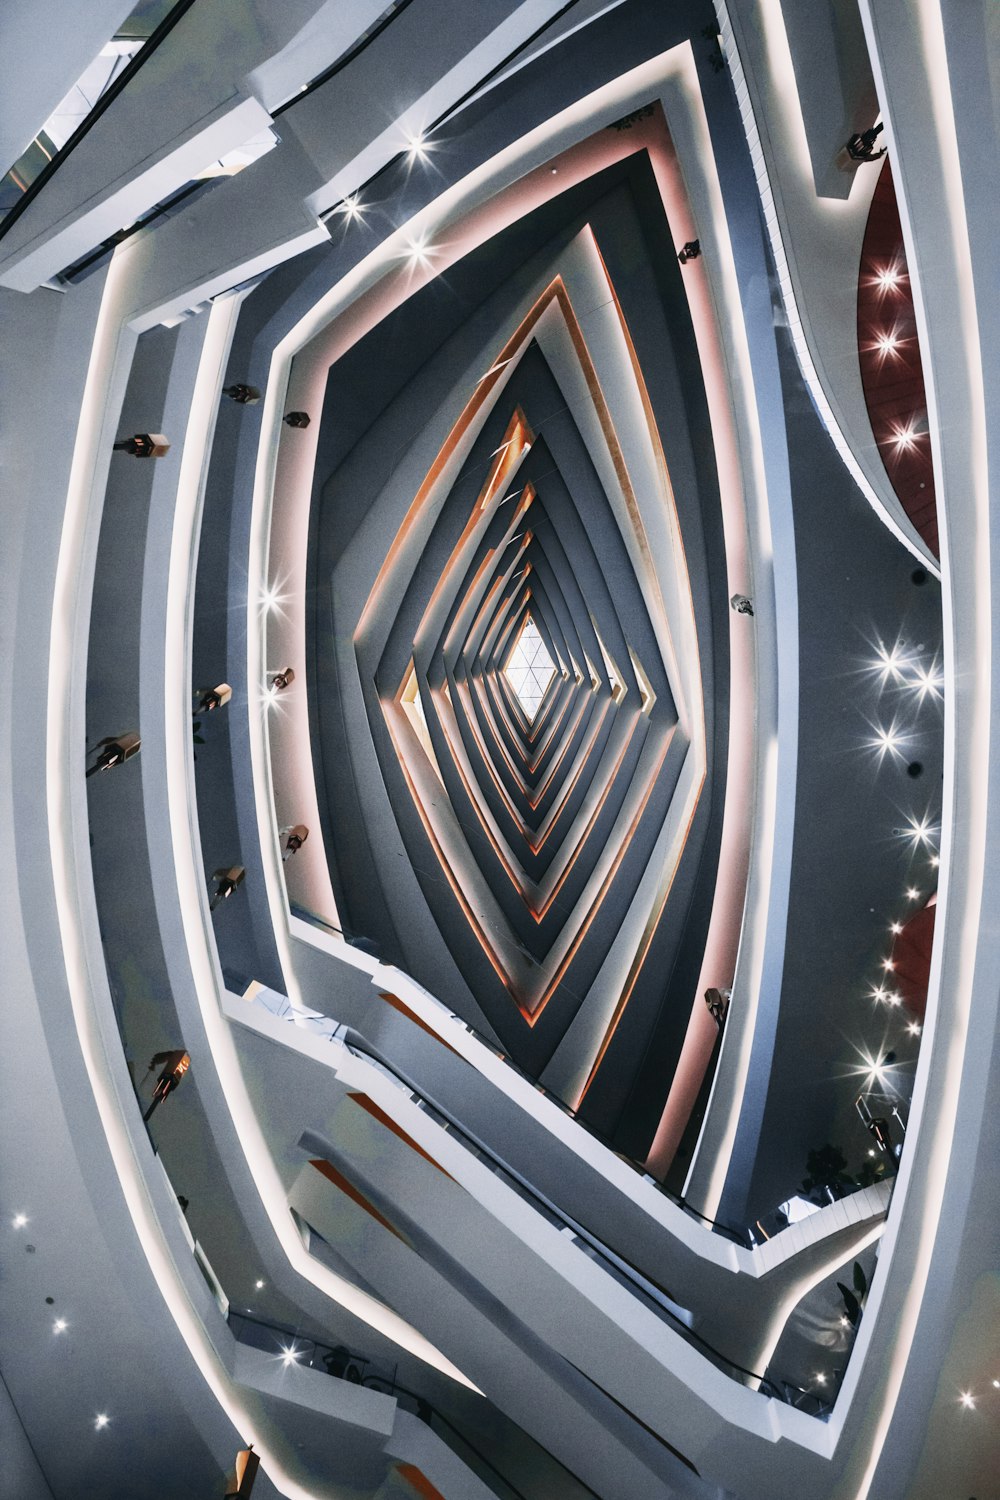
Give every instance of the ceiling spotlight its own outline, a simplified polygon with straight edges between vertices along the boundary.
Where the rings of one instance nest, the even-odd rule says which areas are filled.
[[[68,1326],[66,1319],[58,1318],[54,1321],[53,1328],[54,1334],[60,1334],[66,1330]]]
[[[25,1227],[28,1222],[27,1216],[23,1213],[19,1212],[14,1217],[12,1221],[13,1226],[16,1230]]]
[[[886,957],[881,960],[882,965],[885,970],[890,971],[894,969],[894,960],[890,957]]]
[[[967,1409],[975,1409],[975,1398],[971,1392],[962,1392],[960,1398],[961,1405]]]
[[[871,993],[871,998],[879,1002],[883,1002],[889,999],[889,993],[883,985],[873,986]]]
[[[940,862],[939,860],[939,856],[933,853],[930,857],[930,864],[934,867],[938,867]]]
[[[876,1081],[881,1084],[885,1082],[887,1070],[896,1061],[894,1052],[889,1052],[883,1057],[875,1061],[868,1061],[869,1082]]]
[[[360,217],[362,211],[357,193],[352,193],[345,197],[345,198],[340,206],[340,210],[349,221]]]
[[[292,1347],[285,1347],[282,1351],[282,1364],[287,1367],[296,1362],[298,1355],[298,1351]]]
[[[915,1021],[908,1024],[907,1029],[908,1033],[912,1036],[919,1036],[921,1032],[921,1028],[918,1022]]]
[[[897,921],[893,921],[890,926],[890,931],[895,935],[901,934],[903,930],[902,924]]]
[[[907,422],[894,425],[888,439],[893,445],[898,453],[906,452],[912,450],[921,434],[916,429],[914,419]]]
[[[929,844],[932,831],[931,827],[926,818],[919,820],[911,819],[905,834],[913,843],[914,847],[918,847],[922,843]]]
[[[935,698],[939,696],[943,683],[943,677],[933,664],[930,668],[914,667],[911,684],[917,691],[921,701],[929,694]]]
[[[264,1288],[265,1284],[264,1280],[258,1279],[255,1283],[255,1289],[260,1290]]]
[[[406,138],[406,152],[411,162],[419,160],[426,160],[427,154],[426,140],[422,131]]]
[[[902,1003],[902,996],[897,992],[890,992],[887,996],[887,1001],[890,1006],[897,1007]]]
[[[879,356],[883,363],[888,356],[898,354],[899,348],[902,341],[894,330],[880,333],[876,335],[873,349]]]
[[[916,888],[911,886],[904,892],[907,900],[914,901],[919,899],[920,893]]]
[[[412,266],[429,264],[431,253],[431,248],[424,237],[420,239],[411,240],[407,243],[406,256]]]
[[[992,1386],[995,1388],[1000,1389],[1000,1379],[994,1379],[992,1382]]]
[[[271,585],[261,594],[261,605],[264,610],[269,612],[278,609],[280,605],[283,601],[283,597],[279,591],[277,585]]]
[[[820,1385],[825,1385],[827,1378],[824,1372],[817,1372],[814,1378],[816,1383]]]
[[[895,290],[899,285],[905,273],[900,268],[898,263],[890,263],[879,270],[876,274],[874,280],[875,284],[883,294]]]
[[[898,681],[905,681],[904,675],[901,669],[906,660],[905,655],[898,642],[888,649],[881,642],[877,649],[877,660],[874,667],[880,672],[883,685],[891,677]]]
[[[103,1412],[95,1416],[94,1425],[96,1430],[100,1431],[107,1427],[110,1421],[109,1416]]]
[[[908,735],[900,731],[894,719],[888,727],[869,721],[873,732],[871,739],[867,742],[870,748],[876,752],[878,764],[881,764],[887,754],[891,754],[896,760],[904,759],[903,750],[909,739]],[[883,683],[888,679],[884,667],[882,678]]]

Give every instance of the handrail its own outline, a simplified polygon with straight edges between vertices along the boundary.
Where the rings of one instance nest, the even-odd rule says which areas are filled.
[[[688,1215],[742,1248],[753,1249],[755,1244],[748,1232],[704,1214],[661,1182],[644,1171],[640,1164],[617,1149],[609,1137],[585,1120],[560,1097],[528,1073],[495,1043],[467,1021],[442,1006],[443,1010],[495,1057],[572,1120],[584,1131],[631,1169],[635,1171],[655,1190]],[[310,925],[344,937],[347,942],[351,941],[342,930],[307,909],[293,903],[290,907],[291,914]]]
[[[451,120],[477,94],[486,87],[524,51],[577,4],[580,0],[567,0],[564,4],[463,94],[449,105],[426,128],[425,134],[429,134]],[[272,112],[272,118],[276,118],[326,83],[366,48],[405,7],[401,4],[389,14],[347,54],[295,95]],[[356,198],[365,192],[408,153],[404,147],[384,163],[352,192],[351,197]],[[324,212],[321,217],[325,219],[338,210],[335,204],[332,209]]]
[[[361,35],[351,47],[295,94],[271,111],[272,119],[276,119],[294,105],[307,98],[356,60],[409,5],[412,0],[394,0],[367,31]]]
[[[18,202],[9,210],[0,222],[0,240],[8,233],[26,209],[34,200],[131,80],[145,64],[191,7],[196,0],[177,0],[176,4],[153,31],[134,57],[104,92],[64,144],[50,159],[38,175],[27,187]]]
[[[457,1016],[460,1024],[497,1058],[551,1102],[585,1131],[626,1165],[639,1174],[652,1188],[686,1213],[743,1248],[753,1248],[753,1244],[746,1233],[722,1221],[715,1220],[704,1214],[661,1182],[644,1171],[640,1164],[616,1148],[608,1136],[585,1120],[568,1104],[541,1082],[533,1078],[517,1063],[474,1027]]]
[[[449,1417],[424,1396],[397,1382],[395,1374],[367,1373],[367,1367],[374,1363],[371,1359],[348,1350],[345,1346],[330,1344],[314,1336],[251,1314],[231,1310],[228,1319],[230,1327],[239,1342],[249,1342],[240,1338],[239,1330],[233,1326],[234,1322],[247,1323],[286,1337],[294,1342],[300,1339],[313,1347],[307,1365],[314,1369],[316,1356],[325,1364],[325,1356],[336,1357],[343,1362],[345,1370],[352,1365],[359,1370],[359,1379],[351,1382],[373,1390],[380,1384],[389,1388],[384,1393],[397,1400],[401,1395],[414,1403],[414,1414],[431,1427],[434,1418],[468,1448],[516,1500],[528,1500]],[[590,1495],[596,1494],[573,1474],[573,1479]],[[332,1378],[351,1379],[347,1375],[336,1376],[328,1367],[325,1372]],[[545,1450],[549,1457],[561,1467],[566,1467]]]
[[[495,1173],[510,1180],[521,1195],[529,1196],[546,1219],[557,1221],[588,1247],[594,1257],[605,1262],[613,1278],[621,1284],[624,1276],[634,1294],[675,1325],[681,1336],[727,1373],[735,1372],[755,1384],[760,1392],[792,1405],[798,1405],[798,1401],[789,1397],[789,1391],[815,1405],[817,1415],[828,1415],[832,1407],[814,1394],[793,1384],[751,1371],[722,1353],[688,1325],[668,1304],[674,1301],[665,1289],[551,1202],[517,1171],[509,1166],[446,1110],[429,1098],[403,1074],[371,1048],[352,1028],[342,1026],[334,1033],[347,1050],[374,1063],[443,1120],[449,1129],[479,1156],[487,1159]]]

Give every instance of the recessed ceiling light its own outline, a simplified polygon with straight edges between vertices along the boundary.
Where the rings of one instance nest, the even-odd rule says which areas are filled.
[[[911,685],[916,689],[921,700],[929,694],[935,697],[938,696],[943,685],[943,677],[933,664],[931,667],[914,667]]]
[[[901,934],[903,930],[902,924],[897,921],[893,921],[890,926],[890,931],[895,935]]]
[[[883,293],[894,290],[897,288],[904,274],[898,264],[890,263],[880,269],[875,276],[875,283]]]
[[[910,838],[915,846],[921,843],[929,843],[932,831],[931,826],[926,817],[921,819],[910,819],[903,836]]]
[[[900,682],[905,680],[902,668],[906,663],[906,655],[897,641],[891,648],[887,648],[880,642],[877,649],[877,658],[874,665],[881,675],[884,684],[891,677]]]
[[[873,1080],[883,1084],[885,1080],[887,1068],[890,1064],[889,1061],[878,1060],[869,1064],[869,1081]],[[871,1151],[869,1155],[875,1155],[875,1151]]]
[[[915,887],[908,887],[905,893],[907,899],[912,901],[919,899],[920,892]]]
[[[975,1399],[971,1392],[962,1392],[960,1398],[962,1406],[967,1409],[975,1409]]]
[[[406,254],[411,263],[415,265],[424,265],[429,263],[432,252],[432,248],[424,237],[410,241],[407,246]]]
[[[888,438],[898,452],[909,451],[914,448],[920,435],[915,426],[915,420],[911,418],[908,422],[895,424]]]
[[[62,1318],[58,1318],[54,1321],[53,1328],[53,1332],[58,1335],[67,1329],[68,1325],[67,1321]]]
[[[293,1348],[283,1348],[282,1353],[282,1362],[286,1367],[296,1362],[298,1355],[298,1351]]]
[[[258,1279],[255,1283],[255,1289],[259,1290],[264,1288],[265,1284],[264,1280]]]
[[[913,1036],[918,1036],[921,1032],[921,1028],[918,1022],[912,1022],[908,1024],[907,1029],[908,1033]]]
[[[29,1221],[27,1217],[24,1213],[19,1212],[14,1217],[12,1221],[13,1226],[16,1230],[25,1227]]]
[[[96,1430],[101,1430],[105,1428],[109,1425],[110,1419],[108,1415],[104,1413],[99,1413],[95,1417],[94,1425]]]
[[[425,137],[422,131],[406,138],[406,151],[411,161],[425,160],[427,155],[427,145]]]

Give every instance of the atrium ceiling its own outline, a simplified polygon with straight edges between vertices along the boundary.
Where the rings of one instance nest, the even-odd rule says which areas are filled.
[[[996,16],[981,0],[683,0],[293,0],[95,0],[84,9],[19,0],[1,23],[14,76],[1,108],[0,283],[9,410],[1,600],[10,791],[0,818],[9,999],[3,1057],[2,1491],[26,1500],[235,1492],[245,1451],[255,1498],[643,1500],[936,1500],[994,1492],[1000,1376],[997,979],[992,568],[997,249]]]

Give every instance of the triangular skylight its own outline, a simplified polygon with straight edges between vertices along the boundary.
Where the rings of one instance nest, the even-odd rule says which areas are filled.
[[[532,618],[529,614],[504,669],[506,678],[530,722],[534,720],[541,702],[555,674],[555,667]]]

